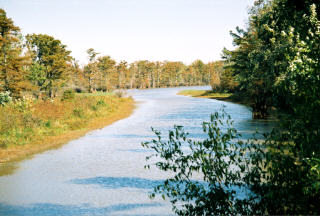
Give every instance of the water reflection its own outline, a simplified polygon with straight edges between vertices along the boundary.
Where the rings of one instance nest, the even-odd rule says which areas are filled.
[[[16,169],[18,169],[18,164],[14,162],[10,162],[12,163],[0,163],[0,176],[9,175],[13,174]]]

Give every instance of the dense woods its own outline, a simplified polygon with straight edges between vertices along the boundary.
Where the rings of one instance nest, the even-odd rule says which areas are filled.
[[[223,49],[225,62],[224,77],[212,77],[212,89],[221,90],[221,86],[226,86],[225,91],[231,91],[249,101],[255,119],[267,119],[271,109],[278,111],[279,126],[265,136],[262,140],[252,139],[244,141],[225,112],[218,112],[211,116],[211,121],[203,123],[203,131],[209,137],[201,141],[190,139],[181,126],[170,131],[168,139],[162,139],[162,134],[156,131],[157,139],[143,143],[144,147],[155,150],[154,154],[146,159],[158,160],[156,167],[161,170],[174,172],[173,176],[154,189],[154,195],[160,193],[169,198],[176,213],[180,215],[281,215],[287,214],[320,215],[320,189],[320,51],[320,2],[316,0],[293,1],[289,0],[257,0],[249,11],[248,27],[244,29],[237,28],[232,34],[235,50]],[[202,181],[195,181],[191,178],[197,172],[201,173]],[[216,85],[219,79],[220,85]]]
[[[204,85],[209,85],[214,75],[219,76],[223,68],[223,63],[218,61],[206,64],[199,60],[194,61],[191,65],[186,65],[181,62],[172,62],[168,61],[160,62],[154,62],[146,60],[142,60],[131,63],[125,61],[121,61],[118,63],[109,56],[103,56],[97,57],[98,53],[93,48],[87,49],[89,64],[84,67],[83,72],[80,71],[77,78],[78,84],[74,84],[74,88],[79,91],[108,91],[119,88],[123,89],[138,88],[151,88],[168,87],[181,86]]]

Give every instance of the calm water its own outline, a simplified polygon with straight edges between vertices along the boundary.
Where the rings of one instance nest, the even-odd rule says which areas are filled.
[[[201,122],[209,120],[210,114],[219,110],[224,104],[226,110],[235,121],[236,128],[247,137],[257,129],[262,132],[270,130],[271,124],[266,121],[251,120],[251,112],[246,106],[214,100],[181,96],[175,95],[179,91],[187,88],[171,88],[169,89],[135,90],[130,92],[138,103],[137,109],[129,118],[121,120],[103,129],[94,131],[79,139],[71,142],[57,150],[51,150],[19,163],[19,167],[14,174],[0,177],[0,215],[93,215],[172,215],[170,204],[160,198],[152,200],[147,197],[153,186],[157,184],[167,176],[155,169],[151,170],[144,170],[145,156],[151,153],[141,147],[141,142],[152,139],[154,134],[150,131],[151,126],[165,133],[175,125],[186,125],[185,129],[195,137],[201,137]]]

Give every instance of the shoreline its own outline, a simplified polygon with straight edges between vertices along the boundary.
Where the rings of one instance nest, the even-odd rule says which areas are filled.
[[[73,140],[77,139],[84,136],[89,132],[103,128],[119,120],[129,117],[133,112],[136,106],[135,100],[127,98],[124,102],[120,104],[117,110],[108,115],[101,116],[94,118],[87,124],[85,128],[79,128],[81,129],[67,131],[64,133],[57,135],[49,136],[45,137],[45,140],[41,139],[34,142],[30,144],[19,146],[11,146],[5,149],[0,149],[0,176],[8,172],[6,165],[12,163],[21,161],[29,158],[37,154],[44,152],[48,150],[57,149],[62,146]],[[11,165],[8,166],[11,167]]]
[[[221,101],[224,101],[242,105],[249,107],[251,110],[250,105],[250,101],[247,99],[240,98],[240,97],[234,94],[230,93],[213,93],[212,91],[208,90],[182,90],[177,93],[177,95],[188,96],[199,98],[214,99]],[[273,121],[278,119],[279,112],[277,110],[273,109],[271,109],[269,115],[267,119],[263,119],[267,121],[269,120]]]
[[[200,98],[215,99],[217,100],[230,102],[239,104],[249,106],[247,101],[236,99],[232,96],[235,96],[231,93],[213,93],[212,91],[208,90],[183,90],[177,93],[177,95],[179,95],[188,96]]]

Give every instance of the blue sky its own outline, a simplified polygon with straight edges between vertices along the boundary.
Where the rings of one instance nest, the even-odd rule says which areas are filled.
[[[47,34],[59,39],[72,51],[72,55],[81,63],[87,63],[86,49],[93,48],[103,55],[109,55],[118,61],[123,60],[130,62],[138,60],[149,60],[154,61],[158,60],[181,61],[188,64],[199,58],[205,62],[221,59],[221,51],[223,47],[232,48],[232,39],[229,34],[229,30],[234,30],[236,26],[244,27],[247,19],[248,7],[252,5],[254,0],[0,0],[0,7],[6,10],[8,16],[14,20],[15,24],[19,26],[24,34],[33,33]]]

